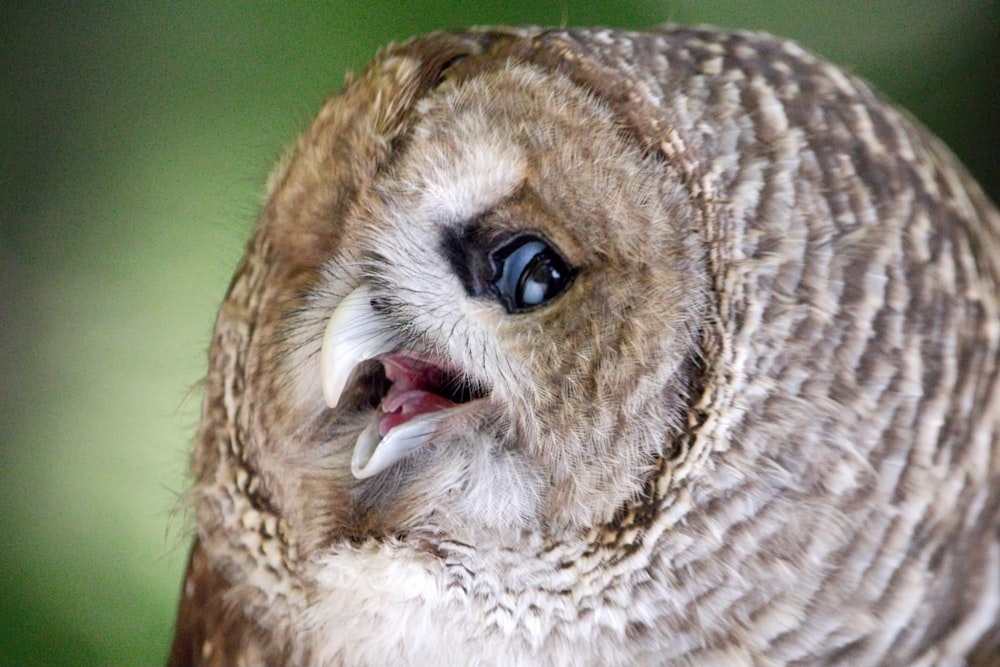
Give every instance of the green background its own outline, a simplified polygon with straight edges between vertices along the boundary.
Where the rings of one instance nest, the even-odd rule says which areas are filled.
[[[55,5],[0,3],[0,470],[0,663],[157,665],[165,658],[190,526],[172,507],[186,483],[184,469],[201,399],[197,389],[215,310],[249,231],[269,167],[329,92],[339,89],[345,70],[361,68],[382,44],[435,29],[499,23],[647,26],[666,20],[760,29],[786,35],[867,77],[946,139],[998,200],[1000,28],[996,3],[936,2],[626,2],[552,3],[530,11],[515,3],[432,2],[271,4],[133,3]]]

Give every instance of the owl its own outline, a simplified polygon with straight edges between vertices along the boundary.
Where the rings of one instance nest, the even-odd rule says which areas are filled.
[[[179,607],[170,665],[1000,665],[1000,214],[942,144],[860,81],[789,42],[758,34],[668,26],[644,33],[609,30],[497,29],[425,36],[387,49],[327,103],[271,177],[265,205],[220,310],[213,337],[188,499],[197,527]]]

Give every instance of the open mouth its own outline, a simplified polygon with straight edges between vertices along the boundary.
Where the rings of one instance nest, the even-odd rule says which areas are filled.
[[[405,352],[398,352],[380,358],[385,375],[390,384],[387,392],[379,405],[383,415],[379,421],[378,432],[383,438],[392,429],[420,415],[443,410],[482,397],[483,393],[462,379],[461,372],[442,363],[425,360]]]
[[[364,362],[374,360],[381,363],[385,381],[365,383],[375,391],[387,388],[382,397],[368,396],[365,403],[372,405],[378,400],[379,410],[357,439],[352,457],[351,472],[358,478],[366,478],[383,471],[429,442],[440,424],[456,406],[484,397],[487,392],[468,381],[460,369],[444,361],[402,349],[395,329],[372,308],[372,296],[366,288],[358,288],[343,299],[330,317],[321,347],[321,374],[324,396],[329,407],[339,406],[357,367]]]

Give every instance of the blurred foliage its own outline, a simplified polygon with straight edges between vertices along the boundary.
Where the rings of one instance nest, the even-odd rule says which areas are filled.
[[[0,299],[0,466],[2,558],[0,664],[160,664],[166,653],[190,526],[173,510],[184,487],[188,444],[196,426],[200,398],[197,389],[214,314],[251,225],[269,165],[349,69],[358,69],[385,43],[432,30],[486,24],[603,25],[638,28],[667,20],[760,29],[791,37],[868,78],[945,138],[998,199],[998,12],[994,2],[812,2],[563,2],[529,10],[519,3],[402,2],[260,3],[3,3],[0,7]]]

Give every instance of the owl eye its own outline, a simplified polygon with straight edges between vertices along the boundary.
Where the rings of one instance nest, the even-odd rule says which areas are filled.
[[[509,313],[517,313],[531,310],[560,295],[571,283],[575,272],[549,244],[535,236],[525,235],[517,237],[494,252],[492,258],[494,275],[490,283],[491,290]]]

